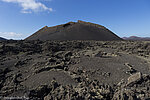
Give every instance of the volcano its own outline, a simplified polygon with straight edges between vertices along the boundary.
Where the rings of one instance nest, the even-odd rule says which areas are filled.
[[[119,40],[123,40],[111,31],[103,26],[96,24],[88,22],[83,22],[85,21],[78,20],[78,22],[69,22],[65,24],[55,26],[51,27],[46,26],[41,29],[25,39],[26,40],[43,40],[41,41],[50,40],[93,40],[106,41]]]

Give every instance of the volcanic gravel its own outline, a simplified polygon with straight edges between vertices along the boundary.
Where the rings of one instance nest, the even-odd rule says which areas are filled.
[[[37,40],[31,41],[19,41],[9,40],[7,41],[1,41],[0,44],[0,99],[5,100],[16,100],[17,97],[20,100],[150,100],[150,42],[146,41],[44,41]]]

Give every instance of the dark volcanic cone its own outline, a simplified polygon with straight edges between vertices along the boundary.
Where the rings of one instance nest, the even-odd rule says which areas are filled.
[[[118,40],[122,40],[122,39],[109,30],[103,26],[96,24],[91,23],[78,20],[80,21],[76,22],[71,22],[64,24],[52,27],[48,27],[46,26],[35,33],[24,40],[38,40],[36,39],[43,40],[96,40],[105,41]]]

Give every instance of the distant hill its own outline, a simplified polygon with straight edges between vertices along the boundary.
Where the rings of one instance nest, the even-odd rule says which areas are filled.
[[[0,41],[4,40],[8,40],[7,39],[0,37]]]
[[[32,35],[25,39],[26,40],[37,40],[37,39],[45,41],[46,40],[96,40],[105,41],[118,40],[122,40],[122,39],[112,32],[103,26],[96,24],[95,24],[88,22],[80,21],[80,20],[77,22],[69,22],[65,24],[59,25],[52,27],[48,27],[46,26],[41,29]]]
[[[139,37],[135,36],[131,36],[129,37],[123,37],[124,40],[130,40],[143,41],[150,41],[150,37]]]

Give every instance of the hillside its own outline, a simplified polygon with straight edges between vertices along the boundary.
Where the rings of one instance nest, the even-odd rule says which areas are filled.
[[[0,41],[3,40],[7,40],[4,38],[0,37]]]
[[[95,40],[106,41],[117,40],[121,40],[121,38],[120,38],[112,32],[103,26],[96,24],[91,23],[78,20],[80,21],[76,22],[71,22],[64,24],[52,27],[48,27],[46,26],[41,29],[32,35],[25,39],[26,40],[38,40],[36,39],[43,40]]]
[[[143,41],[150,41],[150,37],[139,37],[135,36],[132,36],[128,37],[124,37],[122,38],[126,40],[130,40]]]

